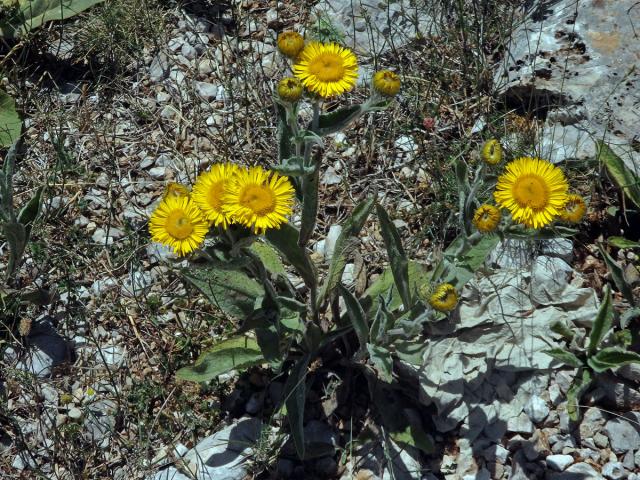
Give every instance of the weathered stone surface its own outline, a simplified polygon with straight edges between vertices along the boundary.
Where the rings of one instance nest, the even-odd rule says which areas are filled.
[[[345,44],[353,48],[359,53],[365,54],[382,53],[387,51],[393,47],[397,48],[409,42],[417,37],[435,33],[435,25],[432,19],[433,12],[429,12],[427,8],[412,6],[413,2],[407,0],[395,1],[384,1],[362,0],[355,2],[351,0],[323,0],[316,5],[317,11],[321,12],[320,19],[323,15],[331,20],[331,24],[345,36]]]
[[[638,7],[635,0],[561,0],[549,1],[535,0],[527,18],[513,33],[509,50],[495,77],[499,90],[509,104],[522,107],[546,118],[545,128],[540,139],[542,154],[556,163],[569,158],[581,159],[592,157],[596,154],[594,139],[604,139],[624,160],[630,168],[640,169],[640,157],[637,108],[640,101],[640,71],[631,67],[638,64],[640,45],[632,17],[638,18]]]

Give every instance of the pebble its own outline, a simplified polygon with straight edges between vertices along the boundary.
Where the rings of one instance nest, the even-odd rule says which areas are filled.
[[[626,473],[623,466],[621,462],[607,462],[602,468],[602,475],[609,479],[614,480],[619,480],[625,477]]]
[[[618,454],[625,453],[630,450],[640,449],[640,434],[634,425],[632,424],[624,418],[614,418],[605,424],[604,430],[609,439],[613,451]]]
[[[524,411],[528,416],[531,421],[535,423],[542,423],[549,413],[549,409],[546,403],[542,398],[537,395],[533,395],[525,405],[524,407]]]
[[[533,424],[529,418],[526,413],[522,412],[518,417],[514,417],[510,418],[507,422],[507,429],[509,432],[529,434],[532,434],[534,430]]]
[[[210,83],[197,81],[194,84],[194,88],[196,92],[199,96],[205,100],[210,101],[216,99],[219,90],[218,86]]]
[[[76,407],[73,407],[69,409],[68,414],[67,414],[69,418],[74,419],[78,419],[82,417],[82,411]]]
[[[574,458],[570,455],[554,454],[546,457],[546,464],[550,467],[557,471],[563,471],[570,465],[574,462]]]

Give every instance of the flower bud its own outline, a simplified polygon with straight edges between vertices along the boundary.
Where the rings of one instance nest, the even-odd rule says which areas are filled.
[[[397,74],[389,70],[382,70],[375,73],[373,77],[373,86],[376,91],[383,95],[391,97],[395,96],[400,91],[401,81]]]
[[[278,37],[277,42],[278,48],[282,54],[294,60],[303,49],[305,44],[304,39],[298,32],[289,31],[281,33]]]

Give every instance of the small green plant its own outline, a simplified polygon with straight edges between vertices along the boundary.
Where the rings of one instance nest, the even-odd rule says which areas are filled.
[[[12,1],[2,2],[5,5],[0,13],[0,36],[6,39],[11,39],[22,36],[48,22],[68,19],[105,0],[18,0]]]

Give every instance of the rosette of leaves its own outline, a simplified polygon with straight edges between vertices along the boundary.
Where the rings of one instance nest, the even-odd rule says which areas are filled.
[[[640,316],[640,311],[636,308],[631,308],[621,315],[618,323],[622,329],[614,329],[616,313],[613,308],[611,290],[608,284],[605,289],[603,298],[590,332],[586,349],[582,348],[576,344],[573,332],[565,324],[557,323],[552,327],[555,332],[561,335],[567,343],[566,348],[554,348],[544,352],[568,366],[579,369],[567,393],[567,412],[572,420],[577,421],[580,415],[579,410],[580,399],[589,389],[598,375],[610,370],[633,363],[640,363],[640,354],[628,349],[632,340],[631,331],[625,328],[631,319]]]

